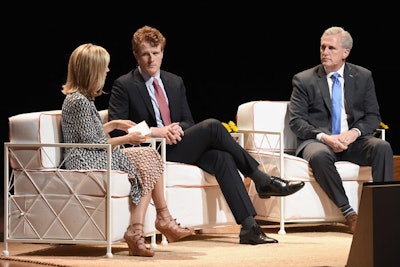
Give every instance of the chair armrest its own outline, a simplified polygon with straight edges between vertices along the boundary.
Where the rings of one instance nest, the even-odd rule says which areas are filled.
[[[142,143],[148,144],[159,152],[164,163],[166,162],[166,139],[164,138],[149,137],[147,140]]]
[[[283,131],[271,131],[249,130],[243,130],[239,129],[239,133],[241,133],[246,139],[244,147],[247,151],[252,151],[256,160],[260,163],[264,171],[268,172],[265,166],[262,162],[262,153],[266,152],[275,154],[278,156],[274,158],[279,162],[278,164],[280,172],[280,176],[284,177],[284,155],[285,151],[284,146],[284,135]]]
[[[5,154],[4,158],[6,166],[10,162],[11,167],[16,168],[36,169],[57,168],[62,168],[65,158],[63,154],[63,149],[68,148],[78,148],[101,149],[105,150],[107,154],[107,164],[106,169],[111,171],[111,162],[112,146],[109,144],[87,143],[38,143],[4,142]],[[61,159],[58,161],[54,158],[58,155],[61,155]],[[42,163],[46,161],[46,164]]]
[[[282,130],[282,132],[274,131],[252,130],[243,130],[239,129],[239,133],[242,135],[245,140],[244,149],[250,149],[261,150],[275,152],[280,151],[282,154],[284,151],[284,134]]]
[[[231,135],[240,146],[244,147],[244,134],[242,133],[236,132],[238,133],[231,133]]]
[[[383,139],[381,140],[385,140],[385,131],[387,130],[379,128],[375,130],[373,134],[374,136]]]

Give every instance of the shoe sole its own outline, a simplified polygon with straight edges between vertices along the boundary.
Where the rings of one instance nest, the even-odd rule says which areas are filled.
[[[278,241],[272,241],[270,242],[266,241],[268,242],[259,243],[247,240],[245,241],[240,240],[240,242],[238,243],[243,244],[258,245],[267,244],[278,243]]]
[[[258,193],[259,198],[264,199],[270,198],[272,196],[279,197],[283,197],[293,194],[297,192],[305,186],[303,186],[294,191],[286,194],[260,194]]]

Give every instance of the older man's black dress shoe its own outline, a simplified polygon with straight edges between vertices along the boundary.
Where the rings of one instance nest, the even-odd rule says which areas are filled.
[[[278,243],[278,240],[268,237],[264,232],[259,225],[255,225],[249,229],[241,229],[239,237],[240,237],[240,244],[249,244],[254,245],[272,243]]]
[[[294,193],[301,189],[305,184],[303,181],[288,181],[281,179],[282,178],[272,176],[271,179],[271,183],[261,188],[256,186],[256,190],[260,198],[268,198],[272,196],[286,196]]]

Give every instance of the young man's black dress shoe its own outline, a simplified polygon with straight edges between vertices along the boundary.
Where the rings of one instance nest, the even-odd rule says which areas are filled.
[[[271,179],[271,183],[268,185],[261,188],[260,188],[256,186],[256,190],[260,198],[268,198],[272,196],[286,196],[294,193],[301,189],[305,184],[303,181],[288,181],[281,179],[282,178],[272,176]]]
[[[264,232],[259,225],[255,225],[251,228],[246,230],[242,228],[239,235],[240,239],[240,244],[249,244],[254,245],[270,243],[278,243],[278,240],[268,237]]]

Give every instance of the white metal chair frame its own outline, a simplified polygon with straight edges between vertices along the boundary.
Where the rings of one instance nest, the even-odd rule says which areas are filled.
[[[20,143],[14,143],[6,142],[4,145],[4,237],[4,248],[3,255],[9,256],[8,242],[25,242],[46,243],[73,244],[80,244],[84,243],[95,244],[106,244],[107,247],[106,258],[113,258],[112,249],[112,244],[115,243],[112,239],[111,233],[112,225],[111,215],[112,210],[111,201],[111,194],[106,194],[111,191],[111,164],[112,146],[109,144],[81,144],[59,143],[44,144]],[[90,213],[81,202],[78,195],[74,191],[65,181],[62,170],[62,166],[65,158],[58,167],[54,169],[54,179],[60,179],[68,188],[71,193],[71,197],[78,202],[86,215],[86,223],[93,223],[101,238],[96,240],[81,239],[78,237],[79,233],[74,236],[63,222],[59,216],[62,211],[56,212],[46,198],[46,194],[44,194],[36,184],[29,171],[33,169],[26,168],[23,163],[19,160],[18,155],[14,152],[21,149],[25,149],[36,150],[35,155],[33,155],[31,161],[35,158],[36,154],[41,152],[42,157],[52,158],[46,154],[46,148],[82,148],[105,149],[107,156],[106,176],[107,180],[103,198],[102,203],[106,202],[106,210],[105,215],[106,229],[105,234],[100,228],[93,219]],[[68,233],[70,239],[59,239],[46,237],[46,232],[42,235],[36,230],[25,215],[23,211],[13,199],[14,180],[16,176],[14,170],[10,168],[9,161],[12,157],[21,167],[19,170],[24,173],[37,191],[38,196],[46,205],[51,213],[55,216],[55,220],[62,225],[63,229]],[[10,205],[14,205],[21,211],[20,216],[24,217],[23,221],[32,227],[32,231],[34,231],[38,238],[32,239],[15,238],[11,237],[14,229],[10,229]],[[147,142],[153,147],[161,151],[161,156],[165,164],[165,139],[161,138],[150,138]],[[151,237],[151,246],[156,248],[156,232]],[[94,175],[89,168],[88,173],[93,180]],[[162,244],[167,244],[166,238],[163,236]],[[101,181],[98,181],[98,185],[101,186]]]

